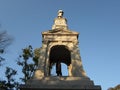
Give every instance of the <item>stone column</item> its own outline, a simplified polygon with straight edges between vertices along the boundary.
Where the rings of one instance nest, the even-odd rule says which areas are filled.
[[[41,78],[45,76],[45,68],[46,56],[46,52],[47,46],[44,42],[40,50],[40,55],[38,63],[38,69],[35,71],[34,78]]]
[[[86,77],[86,74],[83,68],[81,59],[79,50],[78,45],[74,45],[73,50],[71,52],[71,59],[72,63],[71,61],[72,65],[72,76],[79,77],[79,76],[82,77]]]
[[[45,76],[49,76],[49,67],[50,69],[49,64],[49,53],[50,53],[49,49],[50,51],[49,46],[51,42],[52,41],[47,41],[45,45],[45,51],[46,49],[45,54],[45,56],[44,54],[45,58],[44,69],[44,74]]]

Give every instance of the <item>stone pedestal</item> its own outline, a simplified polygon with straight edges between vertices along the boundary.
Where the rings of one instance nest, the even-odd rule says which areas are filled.
[[[101,90],[101,87],[97,85],[94,85],[93,80],[92,82],[89,78],[85,77],[68,77],[66,76],[62,77],[55,76],[51,77],[45,77],[41,79],[32,79],[28,81],[25,85],[21,85],[21,89],[19,90]]]

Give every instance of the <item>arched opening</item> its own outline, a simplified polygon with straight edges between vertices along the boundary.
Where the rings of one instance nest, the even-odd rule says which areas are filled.
[[[62,63],[61,64],[62,76],[68,76],[68,68],[66,64]],[[56,76],[57,75],[56,72],[56,64],[54,64],[51,69],[51,76]]]
[[[68,75],[68,71],[66,71],[67,69],[67,65],[68,67],[71,63],[71,54],[67,47],[63,45],[57,45],[53,46],[50,50],[49,61],[50,68],[49,66],[49,73],[51,76],[51,71],[53,67],[55,71],[52,71],[52,76],[54,73],[54,76],[56,72],[57,76],[64,76]]]

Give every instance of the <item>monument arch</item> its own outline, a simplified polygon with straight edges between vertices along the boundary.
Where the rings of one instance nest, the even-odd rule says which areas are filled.
[[[69,29],[67,23],[67,19],[63,17],[64,12],[61,10],[59,10],[58,13],[57,17],[54,19],[54,23],[52,26],[52,30],[50,30],[42,32],[42,46],[40,49],[39,54],[38,69],[36,70],[34,75],[33,78],[27,81],[26,84],[21,86],[20,90],[101,90],[101,87],[98,85],[94,85],[94,83],[86,74],[83,67],[78,44],[79,44],[78,40],[79,34],[78,32],[73,31]],[[68,66],[68,76],[62,76],[61,65],[62,62]],[[51,67],[55,62],[56,64],[56,68],[60,67],[58,71],[56,69],[57,75],[58,76],[52,76],[50,75],[51,71]]]
[[[71,53],[67,46],[63,45],[54,45],[56,46],[52,46],[50,50],[49,61],[49,66],[50,64],[49,68],[50,67],[49,69],[52,69],[52,65],[56,64],[56,73],[58,69],[59,72],[59,69],[62,74],[61,67],[61,63],[63,63],[67,65],[68,67],[71,63]],[[50,72],[52,70],[49,70],[49,74]],[[59,66],[60,63],[60,68]]]

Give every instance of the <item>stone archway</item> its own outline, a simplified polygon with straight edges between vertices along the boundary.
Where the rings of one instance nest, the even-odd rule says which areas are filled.
[[[49,76],[51,73],[52,65],[56,64],[56,70],[57,76],[61,76],[62,74],[61,67],[61,63],[63,63],[67,65],[68,67],[71,63],[71,53],[68,48],[67,46],[63,45],[56,45],[52,47],[51,47],[50,51],[49,60],[49,67],[50,65],[49,70]]]

